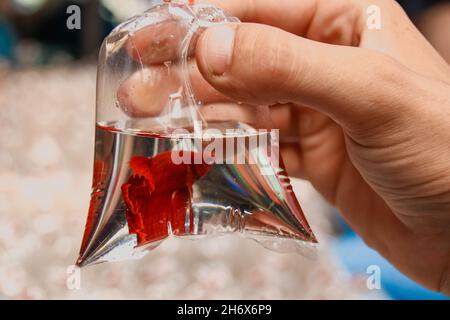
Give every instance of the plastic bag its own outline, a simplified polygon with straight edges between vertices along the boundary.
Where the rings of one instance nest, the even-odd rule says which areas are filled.
[[[317,241],[305,218],[285,172],[279,154],[277,130],[270,130],[270,117],[268,106],[246,106],[230,100],[214,90],[201,76],[195,62],[195,46],[200,33],[211,25],[223,23],[239,23],[238,19],[225,16],[223,11],[213,6],[161,1],[146,12],[120,25],[105,39],[100,53],[97,84],[97,113],[95,154],[92,193],[86,226],[77,263],[80,266],[139,257],[154,248],[170,235],[193,239],[230,233],[235,233],[256,240],[266,247],[281,252],[307,252]]]

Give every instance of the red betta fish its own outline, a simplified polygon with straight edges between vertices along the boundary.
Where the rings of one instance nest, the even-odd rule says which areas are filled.
[[[137,234],[138,246],[151,242],[162,240],[169,235],[169,223],[173,234],[182,235],[193,232],[193,213],[191,201],[193,183],[208,172],[210,166],[206,164],[175,164],[172,160],[172,152],[168,151],[151,158],[136,156],[131,159],[130,166],[132,173],[127,182],[122,185],[122,193],[126,208],[126,216],[130,234]],[[191,159],[195,158],[195,152],[190,152]],[[184,159],[183,153],[188,151],[179,152]]]

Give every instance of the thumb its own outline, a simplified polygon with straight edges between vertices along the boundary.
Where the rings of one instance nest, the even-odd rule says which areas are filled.
[[[402,114],[402,110],[395,110],[407,105],[399,100],[408,98],[399,89],[408,86],[407,70],[388,57],[367,49],[330,45],[308,40],[276,28],[258,24],[231,24],[212,27],[204,32],[197,43],[196,56],[200,71],[205,79],[218,90],[233,99],[251,104],[260,104],[295,103],[308,106],[326,114],[344,127],[359,127],[367,125],[373,126],[369,119],[375,119],[383,123],[389,115]]]

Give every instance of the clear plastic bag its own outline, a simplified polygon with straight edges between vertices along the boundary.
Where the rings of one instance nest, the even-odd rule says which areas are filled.
[[[146,12],[118,26],[105,40],[101,49],[98,68],[96,138],[92,196],[84,235],[77,264],[80,266],[139,257],[154,248],[170,235],[194,239],[230,233],[235,233],[257,241],[266,247],[281,252],[308,253],[317,241],[309,226],[293,191],[279,155],[277,130],[271,130],[269,108],[265,106],[247,106],[229,99],[213,89],[202,77],[195,63],[195,45],[202,31],[211,26],[223,23],[239,23],[238,19],[227,16],[215,6],[161,1]]]

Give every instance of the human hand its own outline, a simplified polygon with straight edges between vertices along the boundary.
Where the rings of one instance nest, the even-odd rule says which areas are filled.
[[[230,15],[239,17],[244,23],[213,27],[202,34],[198,42],[195,55],[200,73],[192,72],[197,77],[202,76],[218,93],[204,89],[204,100],[232,100],[251,105],[270,105],[275,127],[281,129],[282,153],[289,173],[307,179],[332,203],[338,208],[351,226],[359,233],[369,246],[373,247],[411,278],[432,289],[450,293],[450,68],[421,35],[394,1],[384,0],[357,1],[321,0],[257,0],[208,0],[224,8]],[[374,4],[381,8],[382,30],[370,30],[366,24],[368,6]],[[125,95],[139,111],[139,103],[149,98],[136,93]],[[244,111],[234,116],[246,116],[249,107],[237,106]]]

